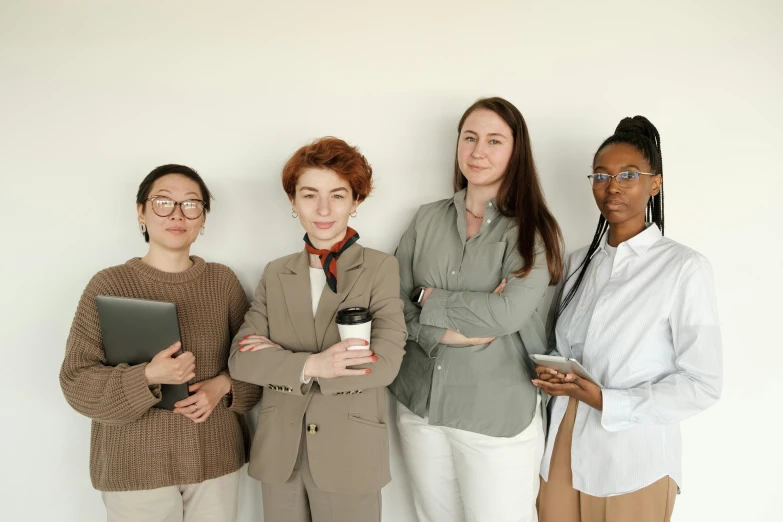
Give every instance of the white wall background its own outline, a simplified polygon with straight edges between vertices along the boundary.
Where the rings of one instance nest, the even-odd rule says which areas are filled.
[[[361,207],[354,223],[366,245],[391,252],[418,204],[449,196],[457,119],[477,97],[498,94],[516,103],[527,119],[547,197],[572,249],[590,241],[598,215],[585,178],[595,149],[624,115],[644,114],[661,131],[665,170],[667,234],[707,255],[714,265],[723,324],[726,384],[720,404],[684,424],[685,483],[675,509],[675,521],[733,521],[779,518],[781,453],[779,391],[781,380],[779,319],[783,261],[776,212],[782,187],[783,102],[783,9],[779,0],[671,1],[374,1],[60,1],[0,1],[0,199],[2,395],[0,518],[5,520],[99,521],[106,515],[88,477],[89,421],[67,407],[57,380],[66,337],[80,293],[94,272],[146,252],[136,226],[134,198],[137,185],[149,170],[163,163],[180,162],[197,168],[216,195],[206,234],[194,247],[194,254],[232,266],[250,293],[268,261],[301,248],[301,232],[279,183],[280,168],[296,147],[328,133],[358,144],[374,166],[378,192]],[[384,491],[384,520],[405,522],[414,520],[396,438],[392,450],[394,480]],[[250,478],[243,485],[240,521],[261,521],[260,487]]]

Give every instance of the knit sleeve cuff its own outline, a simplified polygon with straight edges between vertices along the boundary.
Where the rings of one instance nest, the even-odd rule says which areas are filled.
[[[231,391],[223,396],[222,401],[224,406],[231,411],[238,413],[244,413],[248,411],[257,404],[261,397],[263,388],[256,385],[231,379]]]
[[[153,385],[148,385],[145,374],[145,368],[147,363],[137,365],[128,366],[122,374],[122,388],[124,397],[128,407],[135,415],[131,416],[138,418],[161,400],[161,387],[159,384]]]

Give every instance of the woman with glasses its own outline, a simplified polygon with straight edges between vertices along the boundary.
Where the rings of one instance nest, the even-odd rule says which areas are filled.
[[[230,522],[236,519],[239,471],[247,459],[249,435],[242,413],[248,411],[260,398],[261,388],[229,378],[227,364],[231,339],[240,327],[249,302],[235,274],[225,266],[190,255],[190,246],[205,230],[206,213],[210,210],[210,192],[201,177],[192,169],[179,165],[164,165],[153,170],[138,187],[137,204],[139,231],[149,247],[145,256],[101,271],[92,278],[81,297],[67,342],[59,380],[67,401],[75,410],[92,419],[90,471],[93,486],[101,491],[110,522],[160,521],[171,522]],[[181,342],[159,348],[160,352],[147,364],[107,366],[96,307],[96,296],[114,296],[176,303]],[[174,411],[154,406],[161,401],[161,386],[188,383],[189,397],[176,403]]]
[[[680,421],[704,410],[719,399],[722,380],[721,344],[711,267],[704,256],[664,236],[663,188],[660,137],[655,127],[645,117],[624,118],[594,156],[591,181],[593,195],[601,215],[592,244],[571,254],[566,265],[566,277],[555,311],[556,352],[579,361],[602,387],[574,374],[564,374],[538,365],[534,384],[556,398],[551,403],[551,423],[541,470],[542,482],[539,500],[541,522],[646,522],[670,520],[676,495],[682,485]]]
[[[458,124],[454,174],[454,196],[421,207],[402,237],[396,254],[400,264],[401,288],[409,337],[399,375],[390,388],[399,401],[397,416],[404,458],[411,476],[415,506],[420,522],[461,521],[528,522],[536,520],[535,501],[539,486],[538,474],[544,442],[541,396],[531,382],[533,364],[527,355],[546,351],[545,323],[553,293],[547,290],[559,281],[562,268],[562,241],[559,226],[547,207],[533,160],[530,138],[523,116],[513,104],[501,98],[480,99],[466,110]]]

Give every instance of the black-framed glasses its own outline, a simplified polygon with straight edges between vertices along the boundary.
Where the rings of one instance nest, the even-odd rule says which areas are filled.
[[[618,185],[623,188],[629,188],[637,185],[642,175],[651,176],[655,176],[658,174],[633,171],[625,171],[614,175],[603,173],[594,173],[587,176],[590,183],[593,188],[603,188],[609,185],[612,178],[616,179]]]
[[[198,219],[203,213],[205,208],[206,202],[201,200],[192,199],[179,202],[165,196],[152,196],[146,199],[150,201],[153,212],[160,217],[168,217],[173,213],[178,205],[184,217],[191,220]]]

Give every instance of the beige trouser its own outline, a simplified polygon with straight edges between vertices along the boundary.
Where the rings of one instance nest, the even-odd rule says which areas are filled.
[[[306,438],[303,433],[298,461],[290,478],[283,484],[262,483],[262,489],[264,522],[381,522],[381,490],[372,493],[355,495],[326,492],[317,487],[311,475],[306,448]]]
[[[118,492],[100,492],[106,508],[108,522],[236,522],[240,470],[232,473],[196,484],[165,487],[149,490]]]
[[[572,488],[571,453],[572,438],[578,401],[571,398],[556,437],[551,460],[548,481],[542,480],[538,499],[539,513],[539,522],[670,522],[677,491],[677,485],[668,475],[646,487],[631,493],[609,497],[594,497]]]

